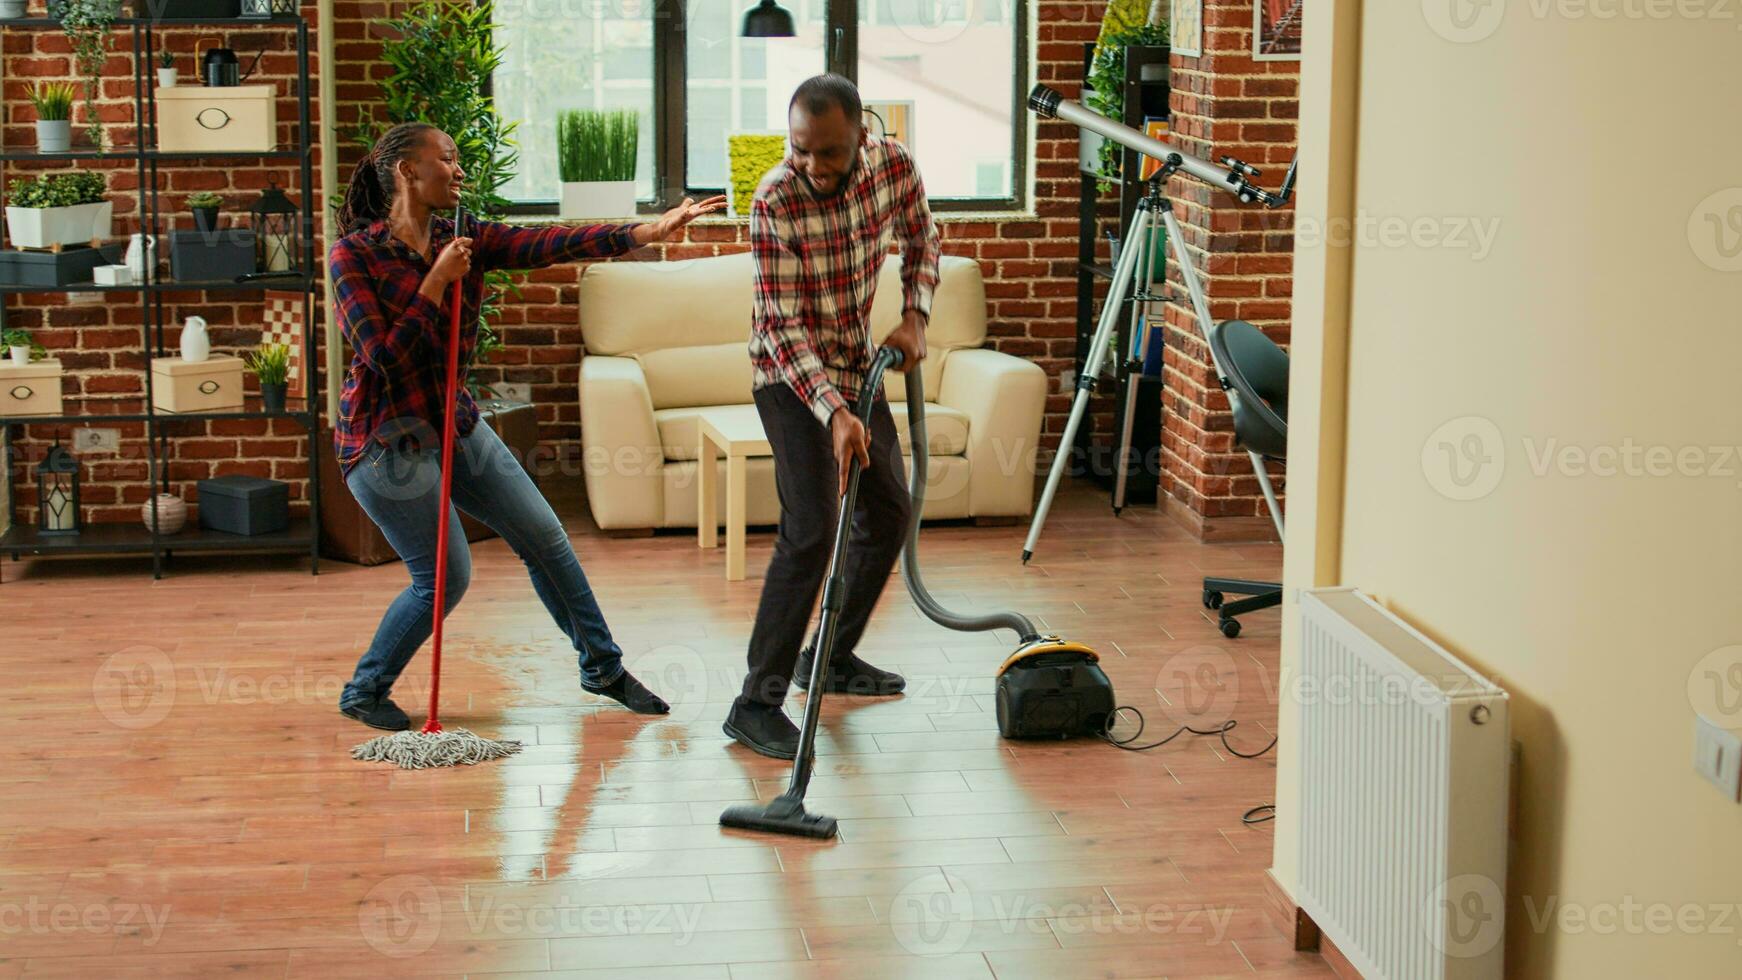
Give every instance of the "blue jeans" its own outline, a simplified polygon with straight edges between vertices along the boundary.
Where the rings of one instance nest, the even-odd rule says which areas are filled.
[[[526,564],[536,594],[577,650],[582,685],[595,688],[607,686],[623,674],[622,652],[614,641],[563,526],[517,459],[486,424],[479,422],[470,434],[457,439],[452,482],[445,604],[449,613],[465,594],[471,571],[469,549],[454,506],[496,531]],[[340,699],[341,708],[373,703],[386,696],[416,651],[432,633],[440,482],[439,449],[409,450],[373,442],[345,478],[351,493],[405,563],[412,583],[392,601]]]

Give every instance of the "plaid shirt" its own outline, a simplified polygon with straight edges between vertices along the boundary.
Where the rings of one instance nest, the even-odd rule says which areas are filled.
[[[408,437],[420,445],[440,446],[441,414],[445,400],[447,343],[452,317],[447,290],[440,305],[418,291],[431,266],[421,255],[389,233],[385,221],[376,221],[368,228],[337,240],[328,253],[328,271],[336,319],[353,351],[334,428],[335,453],[346,474],[373,441],[389,444]],[[521,228],[467,218],[466,230],[474,240],[472,266],[462,285],[460,376],[464,378],[475,350],[485,270],[535,268],[570,260],[618,255],[633,250],[632,225]],[[463,384],[457,396],[456,429],[462,436],[471,433],[480,413]],[[437,255],[453,236],[452,218],[434,217],[431,229],[431,255]]]
[[[842,190],[826,200],[813,196],[805,179],[783,162],[764,178],[751,203],[750,238],[755,261],[753,327],[749,346],[756,390],[779,382],[790,386],[826,427],[835,411],[857,397],[873,357],[869,315],[889,236],[897,239],[904,249],[902,308],[928,317],[938,274],[940,245],[916,164],[901,143],[873,138],[862,148],[857,166]]]

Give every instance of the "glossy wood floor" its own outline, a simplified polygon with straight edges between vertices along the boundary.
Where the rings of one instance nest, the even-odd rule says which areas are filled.
[[[336,697],[405,572],[328,563],[317,578],[296,558],[187,557],[156,583],[140,561],[4,563],[0,599],[0,977],[526,975],[613,978],[975,978],[1329,976],[1319,958],[1294,952],[1261,911],[1273,830],[1242,825],[1241,812],[1272,797],[1275,758],[1235,759],[1213,738],[1185,738],[1149,753],[1125,753],[1097,741],[1017,745],[996,735],[991,678],[1012,637],[954,634],[923,620],[895,581],[860,653],[909,677],[908,695],[891,700],[832,698],[826,703],[812,806],[841,819],[839,840],[819,842],[722,831],[716,821],[723,806],[778,794],[788,767],[731,745],[719,725],[737,688],[771,534],[751,535],[748,581],[726,583],[720,552],[698,552],[692,535],[606,540],[572,499],[558,503],[633,670],[675,704],[668,719],[640,719],[579,691],[571,652],[530,589],[522,566],[499,540],[476,544],[473,588],[450,622],[442,692],[445,723],[526,742],[518,757],[473,768],[410,772],[351,761],[348,750],[371,733],[336,713]],[[1010,604],[1100,651],[1121,699],[1148,714],[1151,732],[1239,719],[1234,745],[1250,751],[1268,741],[1277,711],[1277,613],[1252,615],[1240,640],[1223,640],[1198,604],[1201,575],[1274,576],[1281,555],[1275,546],[1199,546],[1147,507],[1113,518],[1101,494],[1079,487],[1062,494],[1032,565],[1017,560],[1026,526],[928,528],[922,547],[932,591],[952,605]],[[426,650],[395,693],[417,719],[428,693]]]

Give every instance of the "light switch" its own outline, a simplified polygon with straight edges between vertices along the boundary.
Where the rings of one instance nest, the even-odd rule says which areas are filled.
[[[1700,714],[1696,719],[1695,769],[1716,786],[1732,801],[1742,802],[1742,729],[1726,729]]]

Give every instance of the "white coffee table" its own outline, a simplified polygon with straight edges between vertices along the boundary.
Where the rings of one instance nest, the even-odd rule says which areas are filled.
[[[745,579],[746,462],[750,457],[771,456],[772,452],[758,417],[752,413],[736,412],[704,413],[699,417],[698,486],[698,547],[716,548],[718,527],[716,473],[719,456],[723,454],[727,462],[726,578],[729,582]]]

